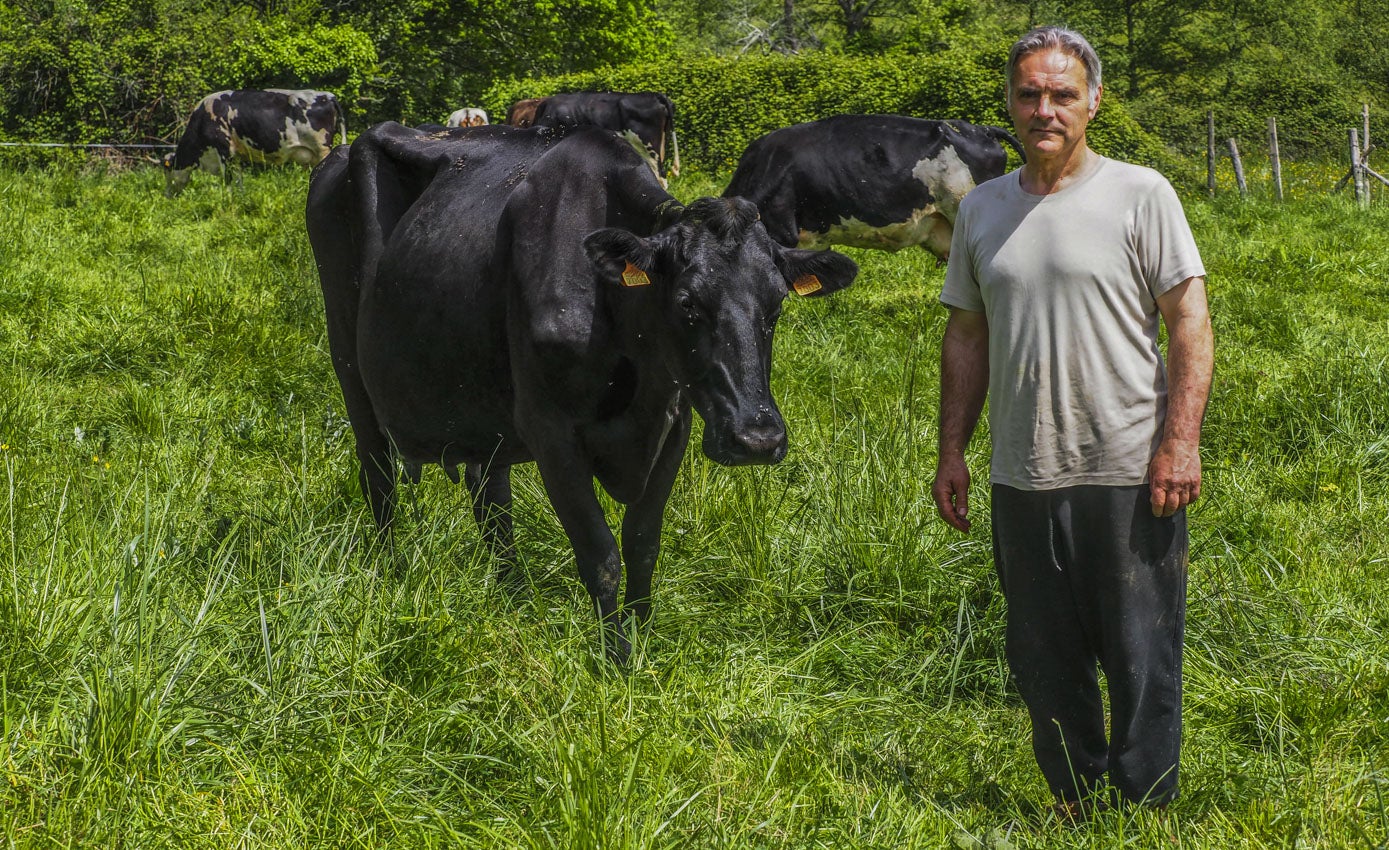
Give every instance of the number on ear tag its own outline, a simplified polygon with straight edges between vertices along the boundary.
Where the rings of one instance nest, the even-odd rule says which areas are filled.
[[[801,296],[807,296],[821,290],[823,287],[817,276],[811,274],[807,274],[802,276],[793,282],[792,287],[797,294]]]
[[[626,267],[621,277],[623,285],[629,287],[637,287],[650,285],[650,279],[646,272],[637,267],[630,262],[627,262]]]

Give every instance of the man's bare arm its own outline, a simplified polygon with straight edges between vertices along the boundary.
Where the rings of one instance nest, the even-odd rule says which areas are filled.
[[[1200,496],[1201,464],[1199,453],[1200,433],[1213,374],[1213,339],[1203,276],[1188,279],[1157,298],[1157,304],[1168,333],[1168,395],[1166,419],[1161,442],[1148,470],[1153,515],[1170,516]]]
[[[963,455],[977,424],[987,393],[989,375],[988,348],[988,324],[984,313],[951,308],[942,346],[941,367],[939,451],[937,470],[932,489],[939,515],[951,526],[963,532],[969,531],[968,507],[970,475]]]

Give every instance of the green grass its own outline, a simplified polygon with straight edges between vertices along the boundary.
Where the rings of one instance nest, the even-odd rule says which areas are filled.
[[[156,172],[0,171],[0,758],[0,837],[14,847],[922,847],[1385,847],[1389,831],[1389,372],[1389,213],[1309,192],[1281,209],[1264,200],[1190,199],[1187,208],[1209,266],[1219,362],[1205,439],[1206,486],[1193,518],[1183,795],[1166,815],[1114,812],[1079,830],[1054,823],[1001,655],[1002,611],[989,556],[986,506],[969,538],[936,521],[931,503],[942,273],[925,253],[859,254],[860,282],[834,299],[792,301],[778,330],[774,384],[790,427],[791,453],[779,467],[723,469],[692,452],[669,504],[655,615],[625,676],[596,661],[597,628],[534,469],[516,474],[518,534],[526,585],[513,593],[495,587],[462,490],[434,469],[407,489],[394,550],[377,546],[356,484],[352,440],[328,358],[317,285],[301,219],[306,175],[291,170],[252,173],[230,194],[206,178],[168,202]],[[717,191],[715,181],[686,178],[679,195]],[[982,481],[987,433],[970,456]]]

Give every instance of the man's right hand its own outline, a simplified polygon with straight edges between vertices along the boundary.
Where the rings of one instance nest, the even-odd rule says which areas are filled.
[[[945,522],[961,532],[969,532],[968,508],[970,475],[963,456],[940,457],[932,490],[938,513]]]

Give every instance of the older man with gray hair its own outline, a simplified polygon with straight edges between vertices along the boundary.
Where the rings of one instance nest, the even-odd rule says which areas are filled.
[[[1088,147],[1086,132],[1103,92],[1099,58],[1081,35],[1058,27],[1039,27],[1022,36],[1009,52],[1007,107],[1028,156],[1020,169],[977,187],[960,205],[941,301],[951,310],[942,347],[939,458],[933,493],[941,517],[954,528],[968,532],[970,474],[963,455],[988,396],[992,451],[990,472],[994,560],[1008,607],[1006,650],[1009,667],[1031,717],[1034,753],[1063,816],[1077,819],[1117,801],[1163,806],[1176,796],[1181,732],[1181,666],[1188,546],[1185,509],[1200,493],[1199,436],[1211,379],[1213,345],[1204,287],[1205,270],[1176,194],[1160,173],[1100,156]],[[1109,730],[1096,669],[1104,670],[1110,697]],[[1159,322],[1168,330],[1167,363],[1159,347]]]

